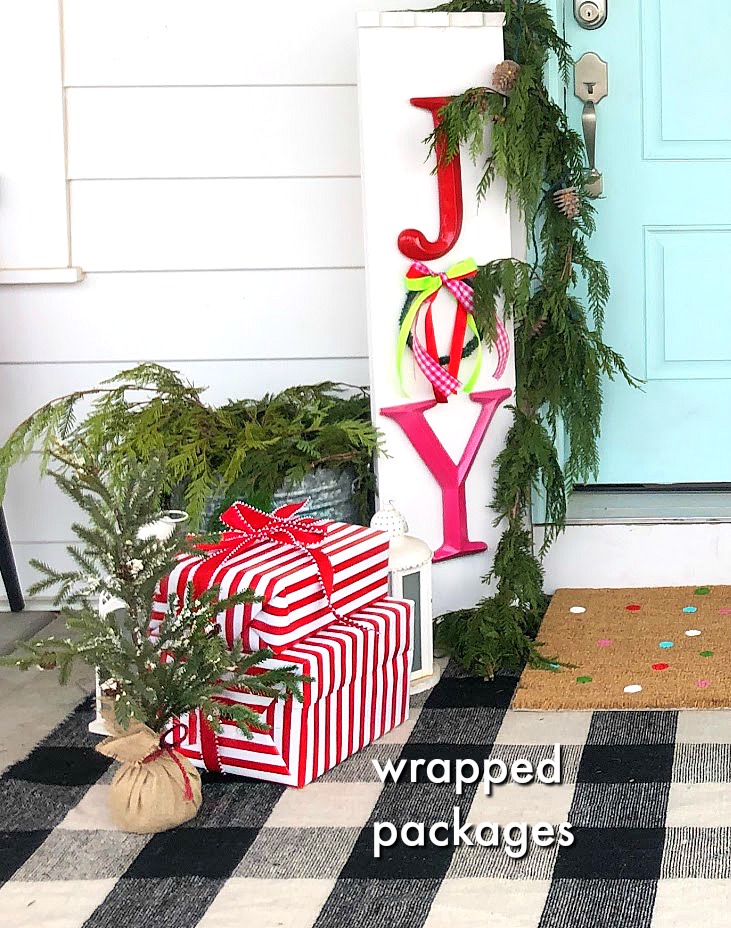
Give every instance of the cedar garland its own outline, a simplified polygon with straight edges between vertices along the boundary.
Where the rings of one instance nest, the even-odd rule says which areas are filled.
[[[498,303],[514,322],[517,377],[513,424],[496,462],[498,471],[493,506],[504,529],[487,582],[495,581],[495,592],[474,608],[444,615],[437,627],[437,642],[468,671],[491,677],[497,669],[518,670],[527,662],[546,669],[555,659],[542,656],[534,639],[547,604],[540,557],[565,526],[567,496],[574,484],[597,474],[603,378],[620,376],[636,386],[621,357],[602,341],[603,314],[610,293],[606,267],[588,253],[588,241],[595,228],[595,210],[583,192],[585,152],[580,136],[569,127],[565,113],[551,98],[543,76],[551,53],[556,55],[563,80],[567,81],[572,63],[567,42],[557,33],[545,3],[533,0],[454,0],[436,8],[436,12],[506,12],[505,53],[508,64],[493,75],[493,85],[468,89],[443,108],[441,125],[426,141],[435,152],[437,140],[444,141],[446,164],[466,145],[473,160],[484,159],[484,169],[476,194],[482,200],[498,174],[506,180],[508,197],[516,203],[524,217],[532,245],[532,263],[503,258],[481,267],[474,281],[476,325],[484,339],[495,341]],[[543,548],[535,556],[531,524],[531,496],[537,490],[545,497],[547,523]],[[556,442],[561,429],[568,449],[564,464],[559,459]]]

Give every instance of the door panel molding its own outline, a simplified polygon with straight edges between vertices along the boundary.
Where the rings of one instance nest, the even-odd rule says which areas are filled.
[[[731,81],[731,60],[727,52],[728,37],[731,32],[731,6],[727,0],[697,0],[692,4],[681,4],[674,0],[640,0],[641,27],[643,150],[645,160],[731,160],[731,95],[727,92]],[[717,66],[722,61],[726,70],[726,80],[718,81]],[[704,68],[704,61],[714,60],[715,68]],[[708,22],[715,23],[709,34]]]
[[[679,225],[675,226],[645,226],[644,232],[646,272],[645,277],[645,317],[647,356],[647,380],[701,380],[731,377],[731,298],[726,282],[731,256],[731,226],[707,225]],[[729,301],[728,311],[719,313],[718,299]]]

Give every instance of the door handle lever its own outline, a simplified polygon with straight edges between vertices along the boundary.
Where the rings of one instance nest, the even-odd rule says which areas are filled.
[[[582,127],[587,154],[588,164],[584,186],[586,195],[592,198],[600,197],[603,192],[603,175],[596,167],[597,104],[608,95],[608,67],[606,62],[593,52],[585,53],[575,64],[575,95],[584,102],[582,114]]]
[[[584,105],[582,113],[582,126],[588,160],[588,170],[584,185],[586,194],[591,198],[601,197],[603,190],[603,177],[596,167],[596,141],[597,123],[596,106],[593,101],[587,101]]]

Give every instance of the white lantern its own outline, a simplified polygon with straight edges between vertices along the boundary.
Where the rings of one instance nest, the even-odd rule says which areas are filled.
[[[411,681],[411,693],[417,693],[429,689],[437,683],[441,674],[441,667],[434,663],[433,644],[432,587],[432,551],[424,541],[407,534],[408,526],[404,517],[394,506],[392,500],[387,506],[377,512],[371,521],[371,527],[386,532],[390,539],[389,568],[389,592],[393,598],[411,600],[414,604],[414,654]]]

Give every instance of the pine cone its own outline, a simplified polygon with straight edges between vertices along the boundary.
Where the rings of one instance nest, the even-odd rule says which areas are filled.
[[[505,60],[496,66],[492,78],[492,82],[495,89],[502,94],[508,95],[513,91],[516,81],[521,69],[520,65],[514,61],[510,60]]]
[[[481,88],[475,88],[467,92],[466,98],[470,105],[478,109],[483,113],[487,111],[489,105],[488,94]]]
[[[547,322],[547,318],[544,317],[536,321],[531,328],[530,333],[531,337],[535,337],[542,331],[545,326]]]
[[[569,220],[575,219],[579,215],[580,209],[580,197],[576,187],[571,187],[558,190],[554,193],[554,201],[559,211]]]
[[[100,691],[103,696],[110,698],[115,698],[121,694],[122,687],[117,680],[110,679],[100,683]]]

